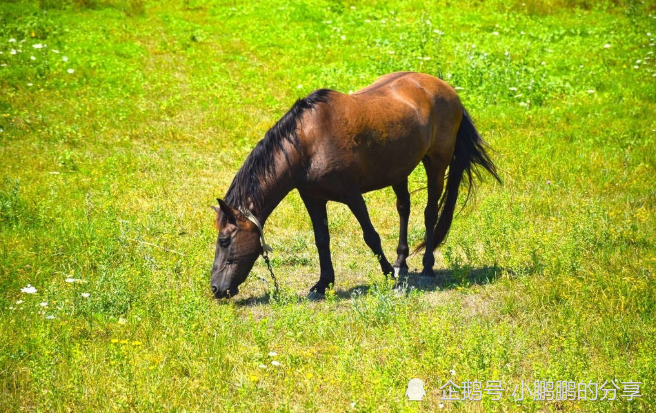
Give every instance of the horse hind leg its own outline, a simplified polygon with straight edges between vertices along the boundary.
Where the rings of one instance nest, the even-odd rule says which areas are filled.
[[[408,179],[406,178],[405,180],[393,186],[392,187],[397,198],[396,205],[399,216],[400,223],[399,234],[399,241],[397,249],[397,259],[393,266],[394,270],[395,276],[403,275],[403,273],[407,272],[408,267],[406,260],[409,254],[409,248],[407,239],[408,223],[410,212],[411,203],[410,202],[410,195],[408,189]]]
[[[423,267],[420,277],[425,281],[431,281],[435,279],[435,274],[433,267],[435,261],[434,256],[434,230],[438,217],[439,200],[444,188],[444,181],[446,169],[448,162],[440,162],[436,159],[424,158],[423,162],[427,176],[427,188],[428,198],[426,207],[424,213],[426,234],[424,243],[425,245],[425,250],[422,263]]]

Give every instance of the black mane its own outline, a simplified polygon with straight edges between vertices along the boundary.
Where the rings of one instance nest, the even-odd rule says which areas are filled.
[[[276,153],[282,151],[287,158],[288,154],[284,142],[290,142],[295,149],[299,145],[299,139],[297,133],[298,123],[306,110],[312,110],[319,102],[328,102],[328,95],[331,91],[327,89],[318,89],[303,99],[298,99],[287,113],[271,128],[267,131],[264,138],[259,141],[237,173],[226,194],[225,202],[234,208],[247,207],[251,201],[258,212],[262,207],[264,202],[260,184],[262,180],[268,179],[274,172],[274,161]]]

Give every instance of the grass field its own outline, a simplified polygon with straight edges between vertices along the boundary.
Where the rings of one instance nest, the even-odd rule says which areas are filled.
[[[656,55],[656,5],[650,1],[533,0],[483,1],[271,1],[15,0],[0,5],[0,412],[189,411],[591,411],[595,412],[656,411]],[[219,303],[210,296],[209,277],[216,239],[211,208],[256,143],[297,98],[322,87],[351,92],[397,69],[438,75],[454,86],[493,151],[504,185],[484,177],[472,202],[455,218],[449,238],[435,255],[440,285],[412,289],[407,296],[396,296],[361,238],[356,220],[344,205],[328,204],[336,285],[323,302],[308,302],[302,297],[318,278],[319,267],[310,220],[296,191],[289,195],[266,222],[267,239],[274,247],[273,267],[282,286],[280,297],[269,297],[266,266],[259,260],[237,298]],[[544,401],[512,392],[537,381],[618,384],[615,400]],[[365,195],[388,257],[393,257],[398,235],[395,199],[391,188]],[[445,401],[441,389],[449,380],[461,387],[474,382],[499,381],[505,390],[497,402],[483,392],[482,401]],[[420,167],[409,177],[413,208],[409,230],[411,245],[422,241],[425,175]],[[427,395],[420,403],[403,397],[409,379],[423,379]],[[421,255],[409,259],[411,287],[421,266]],[[628,382],[639,382],[640,397],[628,401]]]

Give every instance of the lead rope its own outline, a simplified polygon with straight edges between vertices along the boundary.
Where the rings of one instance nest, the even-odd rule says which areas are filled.
[[[272,247],[267,244],[264,237],[263,228],[259,221],[255,217],[249,209],[241,207],[240,206],[239,211],[259,229],[260,234],[260,238],[262,249],[261,255],[265,262],[274,284],[275,291],[274,295],[279,296],[279,286],[271,265],[268,253],[273,251]]]
[[[279,287],[278,283],[271,266],[270,261],[268,254],[263,252],[262,256],[264,259],[270,273],[272,279],[274,283],[275,291],[275,295],[278,296],[279,294]]]

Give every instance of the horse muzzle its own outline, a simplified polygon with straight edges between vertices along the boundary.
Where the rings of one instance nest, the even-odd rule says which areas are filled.
[[[230,298],[238,294],[239,291],[237,287],[231,288],[222,288],[215,284],[212,284],[211,286],[214,297],[218,299],[226,298]]]

